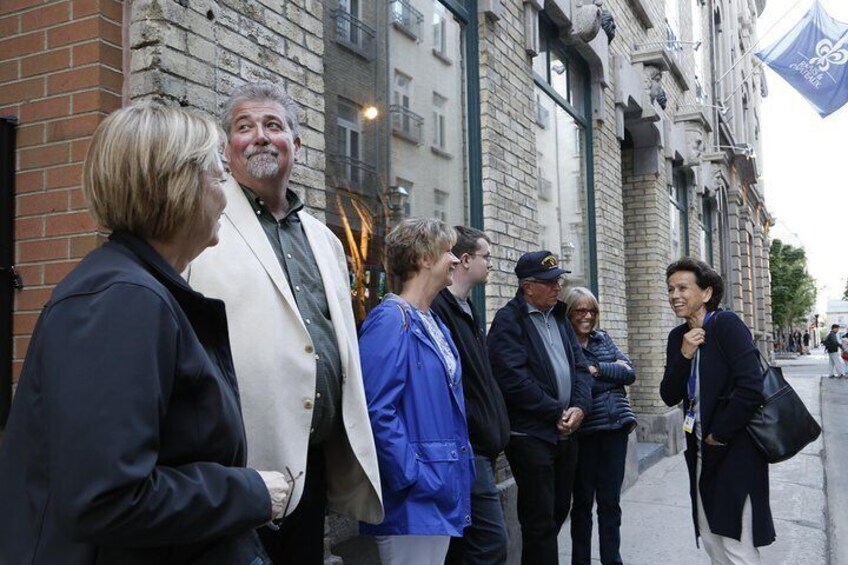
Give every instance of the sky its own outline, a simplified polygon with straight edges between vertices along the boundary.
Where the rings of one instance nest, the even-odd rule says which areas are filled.
[[[827,299],[841,299],[848,275],[848,104],[826,118],[820,118],[806,100],[776,74],[767,68],[766,77],[768,96],[762,100],[761,113],[762,151],[763,178],[766,206],[776,222],[770,236],[806,250],[809,272],[816,280],[818,288],[817,312],[825,312]],[[768,47],[790,29],[812,6],[813,0],[766,0],[766,7],[757,24],[760,40],[755,51]],[[848,23],[848,0],[820,0],[821,6],[837,20]]]

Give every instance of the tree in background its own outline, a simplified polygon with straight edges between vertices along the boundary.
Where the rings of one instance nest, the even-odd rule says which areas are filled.
[[[775,326],[785,330],[789,330],[799,324],[806,324],[807,317],[816,301],[816,289],[815,280],[807,273],[807,261],[804,249],[785,244],[780,239],[774,239],[769,250],[772,297],[772,312],[773,322]]]
[[[842,299],[844,300],[848,300],[848,279],[846,279],[846,286],[843,295]]]

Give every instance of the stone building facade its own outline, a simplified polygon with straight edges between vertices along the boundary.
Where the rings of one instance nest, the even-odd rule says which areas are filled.
[[[122,105],[150,99],[214,114],[234,85],[249,79],[280,81],[300,104],[303,148],[292,178],[310,210],[334,229],[348,250],[353,301],[361,318],[389,287],[382,264],[382,238],[395,220],[406,215],[435,215],[451,222],[482,226],[494,240],[495,271],[478,301],[488,319],[515,293],[514,263],[523,252],[547,245],[574,274],[574,280],[595,290],[602,306],[602,325],[636,363],[638,379],[629,392],[640,420],[638,440],[664,444],[669,454],[681,449],[680,414],[659,400],[667,333],[676,323],[666,300],[664,269],[670,261],[688,253],[712,263],[727,280],[726,306],[744,317],[764,354],[770,351],[771,328],[768,247],[769,216],[761,180],[759,106],[767,86],[750,53],[763,0],[134,0],[18,0],[0,3],[0,115],[17,117],[17,146],[14,150],[14,215],[0,221],[14,222],[14,263],[24,288],[15,291],[12,319],[11,359],[0,359],[5,386],[18,379],[34,323],[53,286],[102,239],[81,198],[80,169],[90,137],[101,118]],[[354,534],[356,526],[338,523],[332,542]]]

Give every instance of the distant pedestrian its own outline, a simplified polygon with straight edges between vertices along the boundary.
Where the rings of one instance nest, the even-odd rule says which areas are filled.
[[[696,259],[685,258],[671,264],[667,269],[668,298],[675,315],[687,321],[671,331],[668,338],[666,366],[660,389],[661,398],[669,407],[682,403],[687,449],[685,453],[688,470],[695,528],[713,564],[757,565],[761,563],[758,547],[770,544],[776,539],[769,500],[769,468],[763,454],[756,448],[746,430],[748,422],[763,399],[763,375],[758,352],[749,330],[736,314],[718,309],[724,290],[723,280],[709,265]]]
[[[845,363],[848,362],[848,331],[843,336],[840,343],[841,351],[841,358],[843,362],[843,375],[848,374],[848,368]]]
[[[620,496],[624,475],[628,436],[636,426],[636,419],[628,400],[625,385],[632,385],[636,377],[630,359],[621,352],[607,333],[597,328],[600,307],[597,300],[590,290],[582,287],[575,287],[568,290],[565,298],[566,312],[583,350],[592,379],[592,407],[578,433],[578,460],[571,513],[572,565],[591,565],[592,509],[597,500],[598,531],[601,565],[621,565],[620,544],[621,509]]]
[[[810,336],[809,331],[805,331],[803,335],[803,346],[804,348],[803,353],[809,355],[810,353],[809,344],[810,346]]]
[[[844,377],[844,365],[840,355],[841,344],[838,336],[838,332],[840,328],[840,324],[832,324],[831,330],[822,343],[829,357],[829,378],[840,378]]]

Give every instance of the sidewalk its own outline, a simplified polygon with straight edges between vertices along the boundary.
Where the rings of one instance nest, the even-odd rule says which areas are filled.
[[[695,546],[685,461],[682,453],[665,459],[643,473],[635,484],[622,495],[622,559],[628,565],[653,565],[657,563],[685,563],[689,565],[710,565],[706,553]],[[778,541],[761,550],[763,565],[828,565],[827,514],[823,461],[824,445],[821,437],[795,458],[770,467],[771,504]],[[779,361],[786,376],[817,420],[821,423],[820,378],[827,372],[827,358],[821,354]],[[570,523],[566,522],[559,537],[560,563],[570,564]],[[848,403],[848,381],[829,381],[825,390],[844,387]],[[593,563],[599,563],[596,526],[593,535]],[[848,493],[844,493],[847,501],[842,506],[848,525]]]

